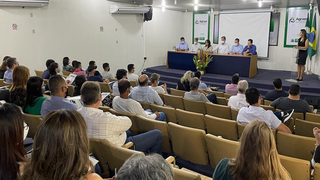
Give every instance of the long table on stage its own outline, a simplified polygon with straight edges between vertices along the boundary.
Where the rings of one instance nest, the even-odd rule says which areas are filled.
[[[217,54],[211,54],[212,58],[212,62],[210,62],[206,70],[206,73],[218,74],[227,75],[233,75],[238,72],[241,77],[247,77],[251,78],[257,75],[257,55],[249,56],[239,55]],[[167,58],[167,68],[196,71],[196,67],[193,61],[194,56],[198,53],[190,52],[168,51]]]

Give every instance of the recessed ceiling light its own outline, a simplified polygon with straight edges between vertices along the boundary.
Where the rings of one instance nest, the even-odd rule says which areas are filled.
[[[176,5],[177,4],[177,0],[174,0],[174,4]]]
[[[195,5],[194,8],[195,11],[198,11],[198,5]]]

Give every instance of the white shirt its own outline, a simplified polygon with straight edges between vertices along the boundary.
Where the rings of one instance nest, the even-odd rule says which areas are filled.
[[[158,93],[148,86],[142,86],[144,87],[138,86],[132,89],[130,96],[133,100],[135,100],[139,102],[143,102],[147,103],[154,104],[162,106],[164,104]]]
[[[239,94],[239,92],[236,96],[232,96],[229,98],[228,105],[229,106],[234,109],[241,109],[243,107],[247,107],[250,105],[246,102],[246,98],[244,94]]]
[[[281,121],[277,118],[273,112],[269,110],[268,111],[263,109],[262,107],[248,106],[250,107],[244,107],[240,109],[237,118],[237,122],[240,123],[245,124],[249,124],[251,121],[256,120],[262,121],[266,123],[271,129],[276,129],[281,125]]]
[[[164,88],[160,86],[155,86],[157,87],[148,86],[157,92],[159,94],[164,94],[165,92]]]
[[[105,72],[101,72],[103,73],[101,74],[103,79],[109,79],[113,78],[112,74],[110,72],[106,71],[103,71]]]
[[[90,138],[105,139],[119,146],[122,146],[125,142],[127,137],[126,132],[131,126],[132,124],[131,120],[128,117],[124,116],[116,116],[108,112],[103,112],[102,110],[94,108],[88,107],[83,107],[78,110],[78,111],[83,117],[85,120],[87,125],[88,133],[88,137]]]
[[[114,95],[119,96],[120,96],[120,94],[118,86],[118,81],[117,81],[113,83],[113,88],[112,86],[113,93]]]
[[[187,100],[199,101],[210,102],[204,94],[197,91],[189,91],[191,92],[186,92],[184,96],[184,98],[189,99]]]
[[[128,73],[127,77],[128,81],[134,81],[138,83],[138,80],[139,76],[133,73]]]
[[[196,43],[192,45],[190,51],[193,52],[198,52],[200,48],[201,50],[202,48],[202,47],[200,43]]]
[[[156,114],[144,111],[140,103],[132,99],[124,99],[119,96],[116,96],[113,100],[112,106],[113,104],[113,109],[115,109],[117,111],[131,114],[140,115],[147,118],[152,119],[156,119]]]
[[[230,50],[229,45],[226,43],[225,42],[222,46],[222,44],[218,44],[213,50],[214,51],[219,50],[216,52],[221,53],[228,53]]]

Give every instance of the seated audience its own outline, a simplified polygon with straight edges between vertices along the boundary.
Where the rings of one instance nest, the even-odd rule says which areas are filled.
[[[190,91],[190,82],[193,77],[193,72],[191,71],[187,71],[183,76],[178,83],[176,87],[176,89],[186,91]]]
[[[7,70],[7,64],[6,60],[4,60],[1,65],[0,68],[0,79],[3,79],[4,77],[4,75]]]
[[[116,77],[118,81],[114,82],[112,87],[113,91],[113,94],[117,96],[120,96],[120,93],[118,87],[118,82],[122,79],[127,79],[127,71],[124,69],[118,69],[116,73]]]
[[[24,107],[26,100],[27,94],[26,90],[27,82],[30,76],[30,73],[28,68],[24,66],[17,66],[13,71],[12,75],[13,79],[12,86],[10,87],[9,102],[14,104],[22,108]]]
[[[242,46],[239,42],[239,40],[237,37],[234,42],[235,43],[232,47],[230,52],[228,53],[233,54],[241,54],[243,50],[243,44]]]
[[[42,123],[38,127],[35,135],[31,160],[26,166],[25,171],[21,179],[22,180],[38,180],[42,179],[53,180],[72,179],[103,180],[100,176],[94,173],[94,168],[89,158],[90,150],[89,143],[89,139],[87,135],[87,126],[85,121],[81,115],[77,111],[63,110],[57,110],[49,114],[44,118]]]
[[[276,78],[273,82],[273,84],[275,89],[270,91],[265,95],[264,99],[271,101],[273,101],[279,98],[280,97],[286,97],[288,96],[288,92],[287,94],[286,92],[282,90],[282,80],[280,78]]]
[[[271,129],[275,129],[279,131],[282,131],[287,133],[291,133],[291,130],[284,124],[283,124],[280,119],[283,114],[282,118],[283,122],[287,121],[292,116],[293,110],[290,114],[286,114],[281,112],[273,112],[269,110],[266,110],[261,107],[260,108],[261,102],[261,96],[259,92],[256,88],[249,88],[246,92],[245,97],[246,95],[246,101],[251,105],[248,107],[244,107],[240,109],[237,118],[237,123],[248,124],[253,120],[257,120],[265,122]],[[275,113],[277,113],[282,114],[277,116],[276,116]]]
[[[198,38],[194,38],[194,43],[191,47],[190,51],[193,52],[199,52],[202,48],[201,44],[198,42]]]
[[[24,108],[24,112],[28,114],[39,115],[41,115],[40,111],[41,111],[42,104],[47,98],[43,96],[44,90],[44,86],[43,79],[39,77],[35,76],[31,77],[30,77],[27,83],[27,91],[26,102]]]
[[[48,69],[50,76],[51,77],[58,74],[60,69],[59,68],[59,64],[55,62],[51,63],[51,64],[48,68]]]
[[[73,66],[71,64],[70,66],[70,61],[69,57],[64,57],[63,60],[63,71],[66,71],[71,72]]]
[[[255,45],[253,44],[253,40],[251,39],[248,40],[248,45],[246,45],[241,54],[246,55],[255,55],[257,54],[256,49],[257,49]]]
[[[188,43],[186,41],[185,43],[185,38],[183,37],[180,38],[180,43],[176,46],[176,50],[179,51],[189,51]]]
[[[87,70],[88,72],[87,80],[90,81],[105,82],[109,81],[108,80],[104,81],[101,77],[102,76],[96,75],[95,71],[96,73],[96,70],[94,66],[89,66]]]
[[[109,63],[104,63],[103,66],[104,71],[102,73],[102,78],[105,80],[109,80],[113,78],[114,78],[110,72],[109,73],[110,69]]]
[[[51,64],[55,62],[54,60],[50,59],[49,58],[46,62],[46,65],[47,69],[43,71],[42,78],[45,79],[49,79],[50,78],[49,67]]]
[[[98,76],[101,78],[102,78],[102,76],[98,70],[96,70],[97,68],[96,62],[94,61],[90,61],[89,64],[89,66],[92,66],[95,70],[95,74],[93,75]],[[86,71],[87,76],[89,73],[88,68]]]
[[[128,69],[128,73],[127,78],[129,81],[134,81],[138,83],[138,80],[139,76],[135,74],[134,75],[135,69],[134,64],[129,64],[127,68]]]
[[[144,74],[139,77],[139,86],[133,88],[131,93],[130,96],[132,99],[137,101],[142,102],[163,106],[164,104],[158,93],[148,86],[148,76]]]
[[[76,77],[74,81],[74,85],[75,85],[73,96],[77,96],[81,95],[80,91],[82,86],[86,81],[86,80],[85,76],[81,75],[80,75],[76,76]]]
[[[287,97],[281,97],[277,99],[270,104],[270,106],[272,106],[283,111],[288,111],[286,110],[294,109],[295,111],[296,112],[305,114],[307,112],[312,113],[312,111],[309,105],[305,100],[301,99],[300,100],[300,95],[301,91],[300,86],[297,84],[292,84],[289,91],[289,96]]]
[[[190,87],[191,91],[185,93],[184,98],[189,100],[198,101],[211,102],[217,104],[217,99],[215,94],[213,93],[208,95],[208,94],[198,89],[200,82],[200,80],[196,77],[195,77],[191,79],[190,83]]]
[[[29,128],[24,122],[21,111],[16,105],[8,103],[1,105],[0,103],[0,140],[1,144],[0,153],[0,180],[15,180],[20,179],[23,173],[24,167],[27,161],[26,153],[23,142],[26,137],[28,133]]]
[[[314,153],[313,157],[311,161],[311,164],[313,168],[314,168],[314,167],[316,163],[320,163],[320,145],[319,147],[320,143],[320,129],[317,127],[316,126],[313,130],[313,133],[316,141]]]
[[[12,57],[8,59],[7,58],[6,64],[7,62],[7,66],[8,68],[4,74],[4,78],[3,76],[4,81],[8,83],[12,83],[13,79],[12,77],[12,73],[14,69],[14,68],[18,66],[18,60],[17,62],[16,58]]]
[[[161,156],[157,154],[150,155],[146,156],[143,156],[138,154],[134,154],[128,159],[126,161],[123,165],[118,172],[116,179],[117,180],[170,180],[174,180],[174,174],[171,165]]]
[[[51,92],[51,98],[44,101],[41,108],[41,116],[44,117],[51,112],[56,110],[63,109],[76,110],[77,108],[77,106],[73,103],[66,99],[65,99],[68,88],[67,84],[64,78],[60,75],[54,75],[56,76],[52,76],[49,80],[49,88]]]
[[[74,65],[75,69],[73,73],[73,74],[78,75],[84,75],[86,78],[87,76],[86,72],[82,70],[82,67],[81,62],[77,61],[76,63],[75,61],[75,67]]]
[[[161,154],[162,150],[162,133],[158,130],[154,130],[134,136],[127,137],[126,131],[128,131],[132,124],[130,118],[123,116],[116,116],[112,114],[99,109],[101,103],[102,97],[100,87],[98,84],[91,82],[87,82],[82,85],[81,91],[81,99],[84,104],[78,111],[84,118],[87,124],[88,128],[88,134],[89,138],[105,139],[113,143],[118,146],[121,146],[128,142],[133,142],[135,146],[135,150],[152,153],[157,153]]]
[[[226,38],[227,37],[223,36],[221,38],[220,44],[219,44],[212,50],[213,52],[217,51],[217,53],[221,53],[225,54],[229,53],[230,49],[228,44],[226,42]]]
[[[134,100],[129,98],[129,96],[131,89],[130,82],[127,80],[123,79],[119,81],[118,87],[120,94],[120,96],[115,97],[112,104],[114,109],[117,111],[127,113],[144,116],[145,117],[151,119],[155,119],[161,121],[166,121],[165,113],[161,112],[155,112],[153,113],[148,110],[149,111],[144,111],[140,103]]]
[[[168,85],[164,84],[160,86],[159,87],[159,83],[160,75],[156,73],[152,73],[150,77],[151,86],[149,86],[159,94],[168,94],[167,90],[167,86]]]
[[[229,98],[228,105],[229,106],[234,109],[238,109],[238,110],[242,108],[243,107],[248,107],[249,105],[246,100],[245,93],[249,86],[247,81],[245,80],[240,80],[238,84],[238,94],[236,96],[232,96]]]
[[[75,67],[78,61],[77,60],[73,60],[71,64],[72,64],[71,72],[74,72],[76,68]]]
[[[260,179],[271,180],[291,180],[290,174],[286,170],[282,165],[276,148],[276,144],[275,139],[273,133],[266,123],[259,121],[255,120],[246,126],[241,136],[239,150],[238,150],[234,159],[228,159],[226,158],[222,159],[216,167],[213,175],[213,179],[218,180],[236,179],[249,180],[256,180]]]
[[[205,46],[201,49],[205,51],[205,53],[212,53],[213,51],[213,45],[212,47],[211,42],[208,38],[205,42]]]
[[[240,75],[236,74],[232,76],[231,84],[227,84],[225,87],[225,92],[226,94],[235,95],[238,93],[238,89],[237,87],[239,80],[239,76]]]
[[[196,73],[195,71],[194,77],[197,77],[200,81],[199,89],[202,90],[212,91],[213,90],[217,90],[217,88],[215,87],[209,87],[202,81],[201,80],[201,76],[202,78],[201,72],[197,71]]]

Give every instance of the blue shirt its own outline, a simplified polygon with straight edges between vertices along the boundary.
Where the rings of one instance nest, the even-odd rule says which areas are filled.
[[[230,53],[237,53],[241,54],[243,50],[243,45],[239,44],[238,46],[233,45],[231,49]]]
[[[12,74],[13,70],[11,69],[10,69],[6,70],[6,72],[4,74],[4,81],[8,83],[12,83],[13,79],[12,78]]]
[[[137,101],[142,102],[154,104],[162,106],[163,104],[163,102],[158,93],[148,86],[142,86],[144,87],[138,86],[133,88],[131,93],[130,96],[133,99]]]
[[[76,110],[77,110],[77,106],[73,103],[68,100],[68,99],[56,96],[51,96],[51,98],[50,99],[46,99],[43,103],[41,109],[41,116],[43,117],[50,113],[50,112],[61,109]]]
[[[252,55],[256,55],[256,47],[257,46],[253,45],[249,48],[248,45],[246,45],[241,54],[242,54],[246,51],[247,51],[248,48],[249,50],[249,54],[250,52]]]
[[[186,42],[182,43],[180,42],[176,47],[176,49],[183,49],[187,51],[189,50],[188,45]]]
[[[103,82],[103,79],[99,76],[87,76],[87,80],[90,81],[94,81]]]
[[[43,73],[42,76],[43,79],[49,79],[50,78],[50,74],[47,68]]]
[[[204,82],[200,81],[200,83],[198,89],[203,90],[211,90],[211,89],[207,87],[207,86]]]

